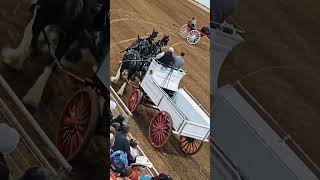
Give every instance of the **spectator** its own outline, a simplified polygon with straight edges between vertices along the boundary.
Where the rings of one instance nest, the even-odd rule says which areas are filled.
[[[122,171],[117,179],[120,180],[125,180],[132,174],[132,170],[130,166],[127,167],[123,169],[125,170]]]
[[[114,134],[110,133],[110,155],[112,152],[112,147],[113,147],[115,142],[115,138]]]
[[[148,159],[147,157],[143,156],[139,156],[136,158],[136,162],[131,164],[132,173],[130,177],[131,179],[132,180],[139,180],[139,177],[141,173],[142,173],[146,166],[147,167],[152,168],[152,164]]]
[[[110,126],[110,134],[111,132],[114,136],[117,132],[117,131],[113,126]]]
[[[116,103],[114,101],[110,100],[110,111],[113,112],[114,111],[116,107]]]
[[[9,173],[10,175],[9,169],[5,160],[5,155],[7,155],[14,151],[18,144],[20,139],[20,136],[18,132],[14,129],[9,126],[5,123],[1,123],[0,126],[0,179],[3,180],[8,180],[9,178]]]
[[[125,168],[124,168],[121,173],[118,174],[114,172],[111,169],[110,172],[110,180],[125,180],[129,179],[130,174],[131,176],[132,171],[130,166],[129,166]]]
[[[181,52],[180,56],[175,56],[174,61],[173,67],[176,69],[178,69],[182,68],[182,66],[184,63],[184,59],[183,58],[185,54],[184,52]]]
[[[135,161],[136,158],[139,154],[137,147],[138,146],[138,142],[136,140],[132,139],[130,141],[130,151],[131,155]]]
[[[148,176],[144,176],[139,180],[172,180],[172,178],[170,176],[163,173],[159,174],[159,175],[154,177]]]
[[[134,161],[130,153],[130,145],[128,140],[127,139],[128,134],[129,136],[130,131],[130,127],[128,126],[123,126],[118,133],[116,133],[115,139],[115,143],[113,149],[115,151],[120,150],[124,151],[127,155],[128,163],[130,164]]]
[[[19,180],[53,180],[53,176],[50,174],[48,170],[41,167],[33,167],[29,169],[28,169]]]
[[[113,126],[117,132],[119,131],[121,126],[120,123],[116,122],[112,124],[112,128]]]
[[[115,123],[116,122],[120,124],[120,126],[124,126],[125,116],[122,114],[119,115],[114,119],[111,120],[111,124]]]

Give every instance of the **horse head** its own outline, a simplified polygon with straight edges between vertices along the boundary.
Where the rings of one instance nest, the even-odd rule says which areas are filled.
[[[161,39],[159,44],[162,48],[162,46],[167,46],[167,45],[169,41],[169,36],[165,34],[164,35],[162,39]]]
[[[151,42],[157,37],[158,33],[158,32],[153,29],[153,31],[148,38]]]

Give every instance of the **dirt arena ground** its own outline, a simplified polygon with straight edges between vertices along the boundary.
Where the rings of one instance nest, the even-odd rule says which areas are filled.
[[[188,74],[183,78],[181,85],[187,88],[202,105],[209,111],[209,107],[210,103],[209,98],[210,87],[209,82],[210,65],[209,56],[209,38],[203,37],[197,45],[193,46],[189,45],[186,40],[180,37],[179,32],[180,26],[186,23],[188,19],[194,16],[198,19],[198,27],[209,26],[209,14],[202,9],[196,6],[188,1],[182,0],[171,1],[167,0],[162,1],[142,0],[131,1],[127,0],[121,1],[112,0],[110,14],[111,23],[110,62],[111,76],[115,74],[118,68],[118,63],[121,61],[123,54],[118,53],[130,45],[138,35],[145,36],[148,32],[152,32],[153,28],[160,33],[157,39],[162,38],[164,33],[170,36],[169,46],[174,46],[176,55],[182,51],[186,52],[184,67]],[[205,143],[201,150],[194,156],[188,157],[182,154],[177,138],[172,137],[169,141],[160,151],[153,148],[149,143],[146,137],[149,123],[155,112],[149,108],[140,107],[134,116],[134,120],[130,119],[129,124],[133,127],[133,131],[132,135],[138,140],[142,148],[153,163],[159,172],[163,172],[172,175],[174,179],[209,179],[210,173],[210,157],[209,144]],[[126,98],[131,88],[127,87],[123,100],[127,102]],[[119,89],[119,85],[113,85],[116,91]]]
[[[236,82],[238,79],[274,118],[291,136],[313,160],[318,165],[320,165],[320,144],[318,138],[320,134],[319,128],[320,104],[319,84],[320,80],[320,53],[319,49],[320,35],[319,37],[320,25],[319,21],[320,13],[318,9],[320,2],[315,0],[307,0],[302,2],[297,0],[283,1],[278,0],[262,1],[258,3],[253,0],[242,0],[231,18],[231,22],[234,22],[248,33],[243,36],[246,41],[234,50],[227,59],[221,71],[219,82],[220,85]]]

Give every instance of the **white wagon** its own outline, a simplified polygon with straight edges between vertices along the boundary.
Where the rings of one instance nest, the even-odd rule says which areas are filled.
[[[168,140],[171,132],[180,136],[180,145],[181,149],[185,154],[190,155],[195,154],[201,148],[203,141],[207,141],[210,133],[210,116],[192,96],[185,88],[179,88],[179,82],[186,74],[184,70],[182,69],[177,70],[169,67],[165,67],[153,58],[146,74],[140,84],[139,87],[134,89],[129,97],[127,105],[129,110],[134,113],[139,103],[159,110],[159,112],[155,114],[150,123],[148,133],[148,137],[149,141],[153,147],[159,148],[165,144]]]

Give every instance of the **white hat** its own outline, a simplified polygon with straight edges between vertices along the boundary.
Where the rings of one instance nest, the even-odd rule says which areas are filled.
[[[114,101],[110,100],[110,111],[113,112],[116,107],[116,103]]]
[[[174,48],[173,47],[169,47],[169,52],[174,52]]]
[[[152,164],[146,156],[137,156],[136,158],[136,162],[131,164],[132,165],[145,166],[149,168],[152,168],[153,166]]]
[[[14,129],[9,126],[5,123],[1,123],[0,126],[0,152],[3,154],[9,154],[13,151],[14,151],[17,146],[19,142],[20,136],[18,132]]]

